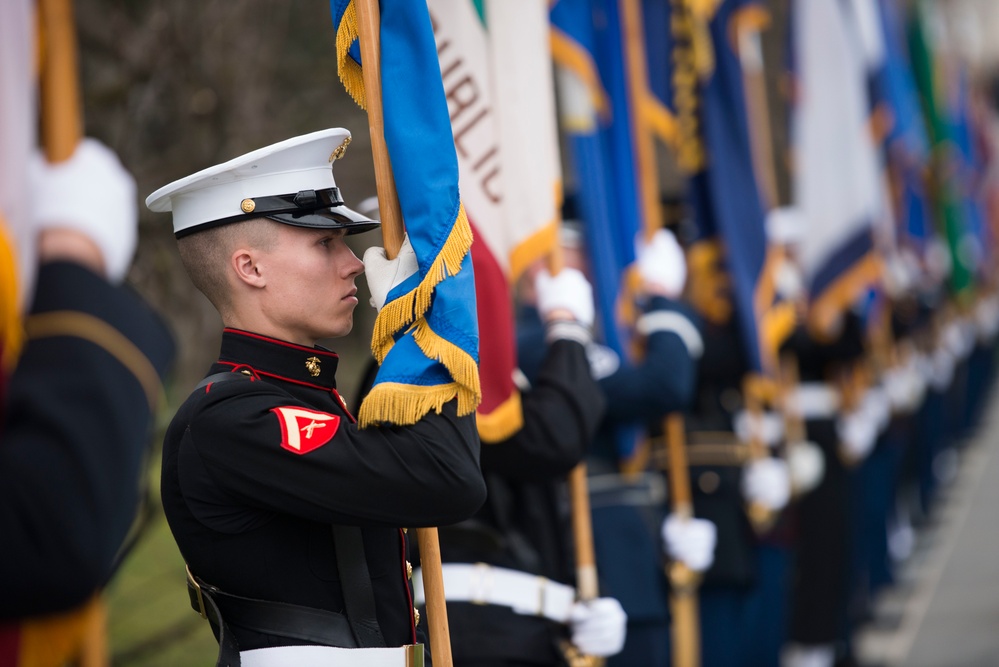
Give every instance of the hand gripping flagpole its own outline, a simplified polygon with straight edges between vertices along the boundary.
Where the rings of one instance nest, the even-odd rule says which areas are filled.
[[[396,258],[403,242],[405,229],[384,134],[384,121],[382,105],[380,67],[380,11],[378,0],[355,0],[358,19],[358,34],[363,65],[362,70],[374,164],[384,249],[388,258]],[[427,608],[428,624],[433,664],[439,667],[452,667],[453,663],[444,591],[438,530],[434,527],[416,529]]]
[[[671,587],[670,604],[672,621],[673,651],[672,662],[675,667],[697,667],[700,663],[700,646],[696,639],[700,637],[697,590],[701,576],[679,561],[674,561],[669,567],[667,572]],[[686,521],[693,518],[693,508],[686,448],[684,419],[681,413],[672,413],[665,419],[665,432],[669,463],[669,486],[673,512],[679,519]]]
[[[577,595],[580,601],[595,600],[599,594],[598,578],[596,569],[586,463],[584,461],[577,464],[568,474],[568,483],[570,499],[572,530],[574,542],[576,573]],[[563,646],[563,650],[572,667],[576,665],[596,665],[602,662],[591,656],[581,656],[572,646]],[[548,271],[554,276],[562,270],[564,263],[560,247],[556,241],[548,257]]]

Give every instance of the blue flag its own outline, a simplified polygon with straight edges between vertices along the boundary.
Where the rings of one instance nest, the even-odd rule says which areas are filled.
[[[431,410],[439,411],[445,402],[457,398],[459,415],[473,413],[481,397],[478,372],[478,339],[474,282],[470,250],[472,233],[459,197],[457,161],[432,28],[426,4],[409,0],[381,0],[380,45],[384,132],[406,230],[418,260],[419,272],[391,291],[376,320],[372,340],[372,352],[381,365],[372,388],[361,407],[358,419],[362,426],[375,423],[412,424]],[[331,0],[340,79],[359,106],[366,106],[354,0]]]
[[[561,114],[560,123],[569,141],[570,166],[575,182],[577,214],[582,219],[603,341],[623,357],[628,357],[628,332],[620,312],[628,303],[627,272],[635,258],[634,239],[640,227],[638,182],[636,178],[620,24],[616,2],[612,0],[559,0],[551,10],[553,59],[559,67],[558,78]]]
[[[754,166],[742,62],[736,51],[733,36],[747,25],[740,22],[758,18],[759,6],[750,0],[723,0],[711,17],[691,15],[675,25],[688,27],[674,33],[672,64],[690,68],[701,77],[699,86],[690,90],[674,89],[674,112],[683,127],[685,111],[680,104],[695,106],[702,144],[697,150],[703,153],[702,163],[690,182],[691,197],[700,239],[706,244],[692,253],[691,279],[696,281],[702,267],[724,262],[732,298],[732,314],[736,317],[750,370],[759,373],[774,373],[778,346],[793,328],[795,320],[792,305],[778,301],[773,276],[776,255],[768,246],[765,227],[766,209],[760,193]],[[718,300],[717,290],[711,290],[698,306],[710,320],[726,314]],[[704,19],[709,19],[706,32],[701,28]],[[711,58],[704,55],[705,48],[711,48]],[[710,45],[704,44],[705,34],[710,37]],[[674,75],[672,80],[688,80]],[[707,276],[717,272],[707,269]]]

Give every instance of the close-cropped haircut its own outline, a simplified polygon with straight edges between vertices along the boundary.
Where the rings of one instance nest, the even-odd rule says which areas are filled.
[[[262,217],[241,222],[221,226],[192,234],[178,240],[178,250],[183,264],[194,285],[202,292],[225,319],[233,305],[227,276],[231,254],[240,244],[268,251],[275,242],[275,223]]]

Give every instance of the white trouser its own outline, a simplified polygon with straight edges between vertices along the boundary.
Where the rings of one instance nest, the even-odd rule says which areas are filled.
[[[563,624],[568,622],[571,609],[575,600],[575,591],[572,587],[552,581],[544,577],[504,568],[495,567],[484,563],[470,564],[447,563],[442,566],[445,597],[447,601],[497,605],[509,607],[519,614],[542,616]],[[417,607],[425,603],[425,596],[421,577],[414,574],[414,594]]]
[[[423,667],[423,644],[384,648],[345,648],[321,646],[294,646],[266,648],[242,651],[240,657],[242,667]]]

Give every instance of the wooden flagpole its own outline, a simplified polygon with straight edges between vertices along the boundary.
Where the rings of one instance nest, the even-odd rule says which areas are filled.
[[[673,639],[672,664],[676,667],[696,667],[700,666],[699,621],[697,590],[700,576],[678,560],[670,565],[667,572],[671,587],[670,602],[672,621],[671,632]],[[684,419],[680,413],[672,413],[665,419],[665,436],[668,450],[669,468],[669,486],[673,513],[681,520],[685,521],[693,518],[693,508],[686,448]]]
[[[663,226],[658,194],[659,182],[653,140],[645,117],[649,95],[642,11],[638,0],[625,0],[621,3],[622,35],[628,72],[628,84],[632,105],[632,124],[635,140],[643,217],[645,221],[644,235],[647,240]],[[670,605],[673,617],[673,661],[676,667],[697,667],[700,662],[697,596],[697,575],[680,563],[674,563],[667,572],[671,587]],[[690,498],[689,475],[686,459],[683,416],[674,412],[665,419],[664,428],[669,450],[671,492],[674,512],[683,518],[690,518],[693,514]]]
[[[82,108],[78,77],[77,52],[72,0],[39,0],[38,7],[44,38],[40,87],[41,97],[41,131],[43,148],[49,162],[55,163],[68,159],[74,151],[82,136]]]
[[[384,120],[382,106],[380,66],[380,12],[378,0],[355,0],[358,18],[358,29],[362,60],[362,71],[375,171],[383,243],[387,258],[397,257],[403,241],[405,229],[384,134]],[[416,529],[427,608],[428,624],[433,663],[440,667],[452,667],[453,663],[444,591],[438,530],[432,527]]]

